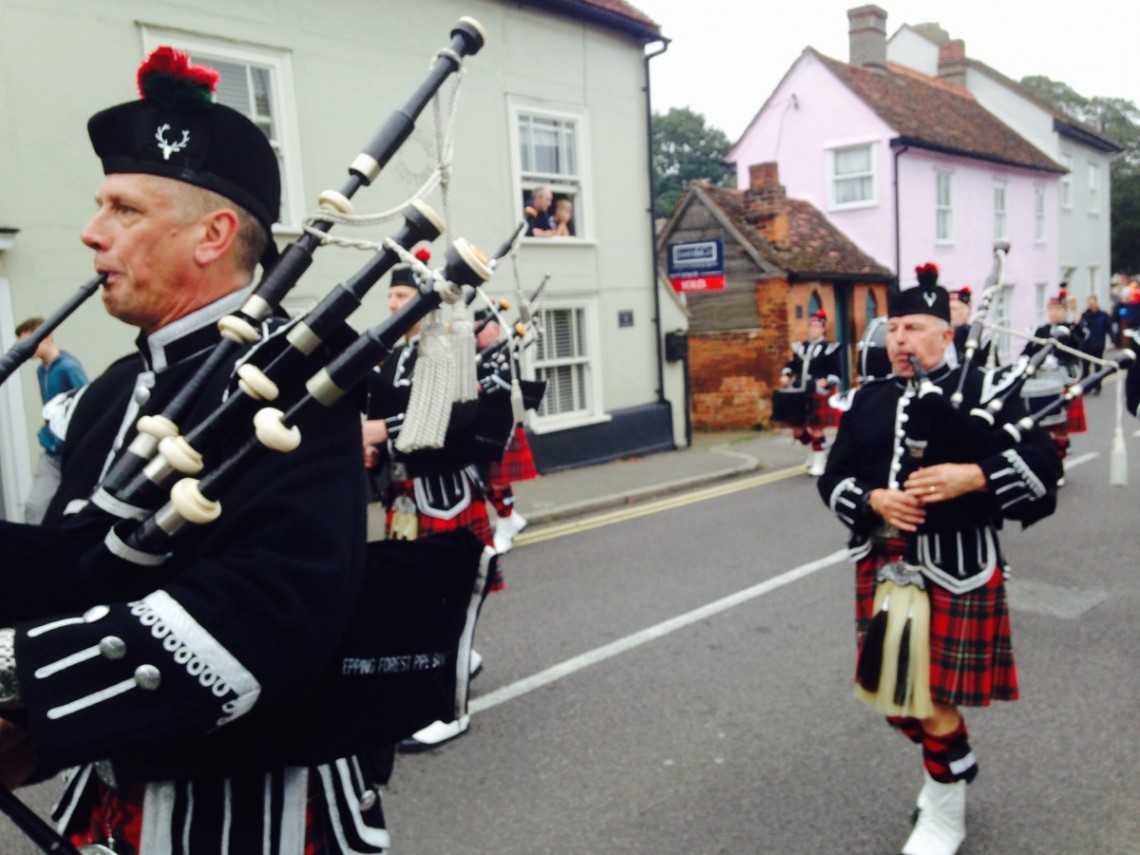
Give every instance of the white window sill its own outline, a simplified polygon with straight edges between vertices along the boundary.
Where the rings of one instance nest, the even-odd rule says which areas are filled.
[[[597,241],[593,239],[574,237],[531,237],[522,237],[520,243],[527,245],[536,245],[559,246],[565,247],[570,246],[597,246]]]

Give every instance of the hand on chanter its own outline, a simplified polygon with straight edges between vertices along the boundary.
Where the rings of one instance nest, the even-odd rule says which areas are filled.
[[[980,466],[972,463],[945,463],[916,470],[907,479],[903,486],[906,493],[913,497],[923,505],[935,504],[953,499],[970,492],[985,490],[986,485],[985,476]]]
[[[871,509],[888,524],[902,531],[913,532],[925,521],[925,512],[920,501],[905,491],[886,488],[879,488],[872,491],[870,497]]]

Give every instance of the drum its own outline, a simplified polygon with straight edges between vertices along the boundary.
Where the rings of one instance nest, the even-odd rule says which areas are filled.
[[[876,317],[867,326],[863,336],[857,346],[858,354],[858,373],[860,382],[886,377],[892,372],[887,352],[887,335],[888,319],[884,317]]]
[[[1064,384],[1059,380],[1048,378],[1039,378],[1035,377],[1025,381],[1021,391],[1029,415],[1034,417],[1052,402],[1063,396],[1064,390]],[[1062,406],[1037,422],[1042,427],[1052,427],[1066,425],[1068,418],[1066,408]]]
[[[784,424],[797,427],[806,425],[809,405],[809,395],[806,390],[790,389],[777,389],[772,396],[772,420]]]

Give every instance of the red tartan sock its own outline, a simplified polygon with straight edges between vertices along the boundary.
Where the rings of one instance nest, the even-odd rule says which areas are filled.
[[[509,484],[499,485],[492,482],[487,490],[487,498],[494,508],[498,517],[502,517],[509,516],[513,510],[514,498],[513,491]]]
[[[955,731],[938,736],[926,734],[922,741],[924,765],[932,778],[941,783],[953,783],[960,780],[971,782],[978,774],[978,764],[968,741],[968,731],[963,719]]]
[[[923,744],[925,733],[919,720],[912,717],[887,716],[886,720],[893,728],[916,744]]]
[[[1059,457],[1063,460],[1066,456],[1071,444],[1067,433],[1056,432],[1053,436],[1054,441]]]
[[[826,440],[825,436],[822,435],[818,436],[812,436],[811,443],[813,451],[823,451],[826,446]]]

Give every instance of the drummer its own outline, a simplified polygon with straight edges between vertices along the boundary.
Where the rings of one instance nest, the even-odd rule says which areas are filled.
[[[1041,325],[1033,333],[1034,339],[1043,340],[1053,338],[1061,345],[1078,351],[1087,331],[1079,324],[1068,321],[1068,297],[1064,282],[1057,293],[1047,301],[1047,323]],[[1063,395],[1065,387],[1079,380],[1081,376],[1079,357],[1067,351],[1056,349],[1036,375],[1040,380],[1035,384],[1027,382],[1023,390],[1027,397],[1033,397],[1030,392],[1039,392],[1045,383],[1058,396]],[[1064,460],[1070,447],[1070,434],[1087,431],[1083,398],[1079,396],[1066,403],[1064,417],[1043,420],[1041,424],[1051,435],[1060,458]],[[1021,355],[1031,356],[1044,346],[1036,340],[1029,340]],[[1031,402],[1027,402],[1031,411],[1035,409]]]
[[[781,387],[801,391],[807,395],[803,421],[798,424],[787,422],[792,428],[795,440],[810,448],[805,465],[810,476],[817,477],[823,474],[826,461],[826,447],[825,428],[838,426],[840,412],[829,405],[829,396],[838,387],[841,368],[839,343],[826,340],[827,314],[821,309],[808,317],[808,340],[792,343],[792,355],[783,368],[781,378]]]

